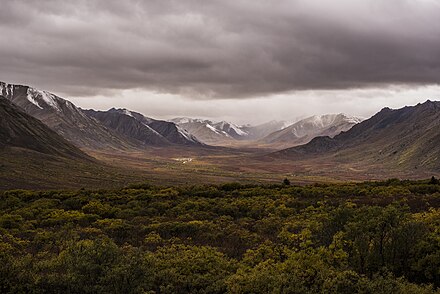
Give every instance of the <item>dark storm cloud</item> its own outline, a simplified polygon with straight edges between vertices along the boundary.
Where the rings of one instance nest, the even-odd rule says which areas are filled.
[[[86,0],[75,1],[47,0],[1,0],[0,5],[0,80],[28,83],[74,95],[91,95],[110,89],[140,88],[168,93],[177,93],[197,98],[212,97],[254,97],[294,90],[323,89],[344,89],[360,87],[378,87],[391,84],[437,84],[440,76],[440,4],[434,0],[344,0],[340,1],[320,0],[258,0],[187,1],[167,0]]]

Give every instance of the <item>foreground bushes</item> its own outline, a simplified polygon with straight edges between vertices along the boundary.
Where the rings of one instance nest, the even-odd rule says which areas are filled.
[[[315,293],[435,293],[440,285],[440,185],[428,181],[414,182],[393,180],[385,182],[336,185],[288,186],[256,186],[233,184],[221,186],[165,188],[140,185],[117,191],[45,192],[11,191],[0,194],[0,293]]]

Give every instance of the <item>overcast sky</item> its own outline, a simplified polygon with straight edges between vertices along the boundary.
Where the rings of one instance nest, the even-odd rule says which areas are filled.
[[[308,115],[340,112],[367,117],[386,106],[397,107],[440,98],[440,1],[436,0],[214,0],[75,0],[0,0],[0,80],[13,83],[27,84],[54,92],[85,108],[107,109],[113,106],[129,108],[153,117],[164,118],[187,116],[230,120],[240,123],[255,123],[273,119],[294,120]]]

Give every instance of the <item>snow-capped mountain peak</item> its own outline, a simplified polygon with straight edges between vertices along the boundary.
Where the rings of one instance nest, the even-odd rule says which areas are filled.
[[[61,110],[60,105],[60,101],[65,101],[64,99],[57,97],[57,96],[46,91],[42,91],[31,87],[11,84],[0,82],[0,95],[4,96],[10,100],[15,100],[17,95],[24,94],[27,100],[34,106],[41,110],[46,109],[54,109],[58,112],[62,111]]]
[[[133,117],[132,113],[130,113],[132,112],[124,108],[123,110],[122,108],[123,113],[128,116]]]
[[[238,137],[236,136],[244,137],[248,135],[248,133],[239,126],[229,122],[223,121],[213,124],[213,126],[218,130],[226,132],[228,134],[233,137]]]
[[[39,90],[29,87],[27,90],[27,98],[30,102],[36,106],[41,109],[46,109],[44,108],[48,107],[52,108],[59,112],[61,111],[59,104],[59,98],[53,94],[50,93],[46,91],[43,91]]]

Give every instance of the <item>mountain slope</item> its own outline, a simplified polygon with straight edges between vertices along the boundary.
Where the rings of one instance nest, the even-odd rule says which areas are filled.
[[[113,108],[107,111],[83,110],[87,115],[98,120],[99,121],[109,128],[124,136],[137,140],[147,145],[158,146],[182,145],[189,146],[201,146],[202,144],[197,138],[178,126],[172,122],[157,120],[146,117],[142,114],[124,109],[117,109]]]
[[[358,123],[362,121],[361,119],[354,117],[350,117],[344,114],[330,114],[326,115],[317,115],[299,121],[293,124],[288,127],[273,133],[263,138],[260,142],[270,144],[287,147],[305,144],[309,142],[314,138],[320,136],[325,136],[334,137],[340,133],[348,130]]]
[[[247,138],[247,139],[252,140],[258,140],[263,138],[267,136],[272,133],[279,131],[288,127],[293,124],[285,121],[278,121],[274,120],[269,122],[254,126],[244,126],[243,129],[244,130],[249,134]]]
[[[0,148],[13,147],[18,147],[31,150],[50,155],[54,155],[69,158],[74,158],[91,160],[91,158],[67,141],[44,124],[38,120],[32,117],[24,112],[4,97],[0,95]]]
[[[222,122],[213,123],[213,127],[222,132],[235,139],[240,140],[245,140],[248,136],[249,135],[247,131],[243,130],[242,127],[232,123],[224,121],[220,121]]]
[[[8,84],[0,82],[0,93],[14,104],[22,109],[28,114],[38,119],[69,141],[77,146],[90,148],[123,149],[136,147],[136,143],[129,140],[108,129],[95,120],[90,118],[72,103],[48,92],[38,90],[28,86]]]
[[[338,160],[349,161],[362,161],[366,163],[378,163],[396,168],[412,169],[421,167],[440,171],[440,102],[429,101],[410,107],[406,107],[395,110],[385,108],[371,118],[352,127],[349,131],[341,133],[333,138],[325,137],[318,137],[305,145],[287,149],[277,153],[278,155],[287,156],[291,158],[300,158],[322,156],[332,156]]]
[[[83,110],[87,115],[96,119],[109,128],[114,130],[119,133],[137,140],[141,142],[146,145],[159,146],[166,146],[171,145],[169,141],[150,127],[147,125],[142,123],[136,119],[127,111],[126,113],[117,111],[116,109],[110,109],[112,110],[106,111]]]

